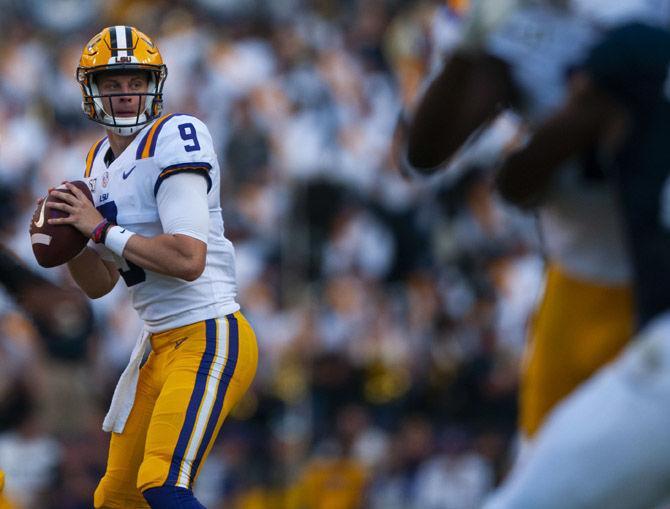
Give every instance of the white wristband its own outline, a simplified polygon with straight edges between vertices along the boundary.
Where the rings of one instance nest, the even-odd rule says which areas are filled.
[[[124,248],[129,240],[135,233],[119,226],[115,225],[108,230],[105,238],[104,245],[111,251],[117,255],[122,257]]]

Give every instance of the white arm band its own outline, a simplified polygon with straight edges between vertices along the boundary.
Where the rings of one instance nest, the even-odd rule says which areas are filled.
[[[156,196],[158,211],[164,233],[186,235],[207,243],[209,230],[209,212],[207,192],[207,180],[200,175],[191,173],[178,173],[162,181]]]
[[[131,236],[135,234],[135,233],[120,226],[114,226],[108,229],[105,239],[104,245],[112,252],[123,258],[123,251]]]

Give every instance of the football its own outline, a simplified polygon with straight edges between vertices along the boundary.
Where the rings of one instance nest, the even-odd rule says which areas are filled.
[[[50,225],[47,219],[64,217],[68,214],[58,210],[46,207],[47,203],[55,201],[62,201],[48,194],[38,206],[33,215],[29,229],[32,247],[35,258],[42,267],[54,267],[66,263],[79,253],[85,246],[89,239],[71,225]],[[93,202],[92,194],[87,184],[79,180],[70,182],[77,187]],[[63,185],[56,188],[68,192]]]

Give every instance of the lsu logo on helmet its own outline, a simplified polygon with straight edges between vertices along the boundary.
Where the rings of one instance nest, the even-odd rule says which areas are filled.
[[[77,70],[77,80],[81,87],[83,97],[82,108],[88,118],[121,135],[127,136],[136,132],[143,126],[161,115],[162,111],[162,93],[164,82],[167,76],[167,69],[158,49],[148,36],[133,27],[120,25],[106,28],[92,38],[84,47]],[[139,95],[144,96],[144,101],[140,101],[140,107],[135,117],[121,117],[114,115],[114,111],[106,112],[103,103],[103,96],[99,91],[96,77],[101,73],[110,71],[125,72],[146,71],[149,77],[149,84],[147,92]]]

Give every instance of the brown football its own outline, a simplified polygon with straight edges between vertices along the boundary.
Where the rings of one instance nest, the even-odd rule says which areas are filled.
[[[32,218],[29,231],[34,255],[39,264],[43,267],[54,267],[65,263],[77,255],[85,246],[89,239],[71,225],[52,225],[48,223],[48,219],[66,217],[66,212],[46,207],[47,202],[60,201],[49,194],[38,206]],[[77,187],[93,202],[92,194],[87,184],[79,180],[70,182]],[[69,193],[62,185],[57,188]]]

